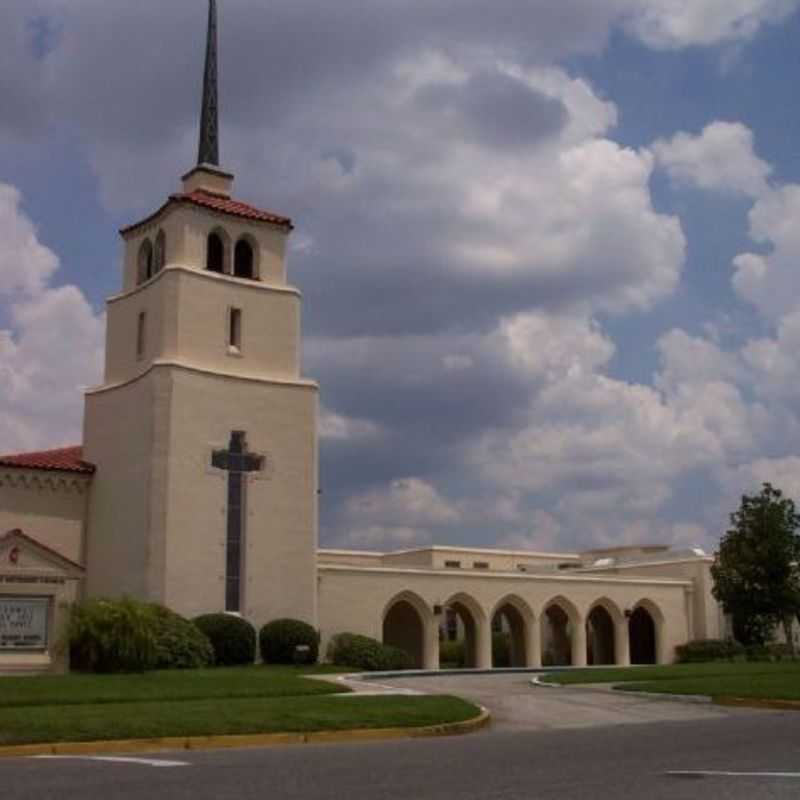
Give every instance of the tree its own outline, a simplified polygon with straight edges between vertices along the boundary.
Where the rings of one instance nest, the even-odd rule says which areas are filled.
[[[777,622],[783,625],[791,653],[795,651],[791,631],[794,617],[800,614],[800,537],[800,520],[792,500],[768,483],[764,483],[760,495],[742,497],[739,510],[731,515],[731,527],[722,538],[711,571],[714,583],[713,593],[726,612],[732,614],[738,635],[749,638],[751,643],[764,643]]]

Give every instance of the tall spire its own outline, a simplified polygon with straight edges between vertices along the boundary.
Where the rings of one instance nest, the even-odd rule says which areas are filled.
[[[199,143],[198,165],[207,164],[219,167],[219,135],[218,102],[217,53],[217,11],[216,0],[209,0],[209,14],[207,43],[203,89],[203,97]]]

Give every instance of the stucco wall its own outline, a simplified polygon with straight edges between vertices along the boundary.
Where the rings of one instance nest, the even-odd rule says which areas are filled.
[[[543,576],[424,570],[379,569],[320,565],[319,570],[320,626],[324,653],[331,636],[340,632],[349,631],[381,639],[384,614],[393,599],[410,592],[430,615],[434,606],[445,606],[457,597],[474,608],[480,624],[487,625],[501,603],[511,596],[535,620],[539,620],[548,605],[556,598],[561,598],[562,604],[581,627],[593,605],[602,600],[621,619],[625,612],[643,603],[656,611],[660,625],[659,648],[661,661],[673,661],[675,646],[686,642],[689,636],[687,597],[691,585],[685,582],[591,577]]]
[[[83,545],[84,524],[87,510],[89,479],[67,473],[47,472],[35,470],[1,469],[0,474],[0,533],[19,528],[25,533],[77,563],[82,563],[84,558]]]
[[[84,458],[97,466],[90,497],[87,536],[87,593],[94,596],[127,594],[161,600],[158,588],[163,585],[163,528],[166,455],[162,447],[168,422],[170,383],[162,372],[154,370],[134,381],[109,390],[94,390],[87,393],[84,421]]]
[[[195,373],[189,370],[169,369],[171,383],[168,482],[169,490],[166,518],[166,566],[164,592],[168,605],[187,615],[223,610],[224,602],[227,473],[211,467],[211,455],[214,449],[227,449],[233,430],[246,431],[249,451],[267,456],[264,472],[252,475],[247,484],[247,516],[244,601],[243,614],[258,625],[279,617],[290,616],[316,624],[317,472],[317,389],[315,384],[286,385]]]

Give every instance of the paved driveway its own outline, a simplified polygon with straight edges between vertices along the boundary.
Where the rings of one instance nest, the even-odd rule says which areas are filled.
[[[573,687],[558,689],[531,686],[531,674],[501,674],[487,675],[454,675],[383,680],[382,683],[402,688],[422,690],[426,692],[461,696],[486,706],[492,712],[494,730],[533,731],[656,722],[721,719],[726,717],[770,713],[741,709],[729,709],[705,703],[696,703],[637,696],[603,689],[579,689]]]

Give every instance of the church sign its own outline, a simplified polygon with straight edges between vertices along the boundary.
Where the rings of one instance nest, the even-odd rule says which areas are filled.
[[[47,645],[49,598],[43,597],[22,597],[0,596],[0,651],[17,650],[45,650]]]

